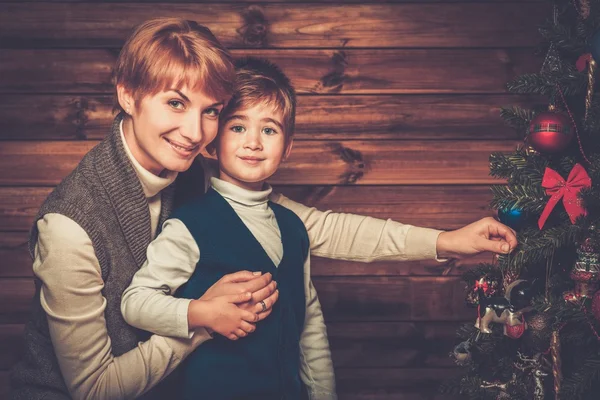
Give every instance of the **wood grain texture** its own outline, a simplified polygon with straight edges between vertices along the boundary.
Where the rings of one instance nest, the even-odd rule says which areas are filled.
[[[465,284],[457,277],[375,277],[314,277],[313,282],[320,298],[324,315],[327,321],[378,321],[382,322],[401,321],[463,321],[473,316],[473,310],[468,308],[464,303],[465,291]]]
[[[518,139],[516,132],[505,126],[500,119],[500,107],[512,105],[531,106],[542,101],[536,97],[505,95],[397,95],[367,96],[316,95],[298,97],[295,140],[398,139],[437,140],[460,139],[480,140],[485,139],[508,140]],[[102,139],[109,131],[113,120],[112,107],[112,97],[108,95],[0,95],[0,140],[67,140]]]
[[[438,277],[423,276],[393,277],[377,277],[315,277],[313,280],[321,301],[325,318],[329,322],[346,322],[369,321],[387,322],[412,321],[462,321],[472,317],[473,311],[464,305],[465,287],[459,277],[450,276]],[[34,292],[34,284],[32,279],[16,278],[0,278],[0,323],[18,324],[26,321]]]
[[[441,384],[449,379],[458,377],[465,372],[459,368],[438,368],[416,369],[365,368],[353,369],[337,369],[336,374],[338,389],[338,395],[341,400],[453,400],[464,399],[464,397],[439,394],[439,388]]]
[[[521,73],[538,71],[542,61],[535,57],[530,48],[456,49],[362,49],[329,50],[315,49],[275,50],[237,50],[232,53],[237,57],[248,55],[266,57],[279,65],[290,78],[298,93],[329,94],[370,94],[467,93],[505,93],[505,83]],[[6,49],[0,59],[0,93],[113,93],[110,78],[111,70],[116,59],[118,49]]]
[[[0,17],[0,47],[50,46],[55,47],[120,47],[136,25],[148,19],[159,17],[180,17],[196,21],[207,26],[229,48],[271,47],[284,48],[379,47],[518,47],[535,45],[539,41],[537,27],[550,11],[550,4],[514,2],[510,3],[422,4],[287,4],[283,6],[276,4],[249,5],[241,4],[175,4],[166,2],[157,4],[124,3],[116,7],[111,4],[95,3],[77,4],[45,3],[23,4],[5,3]]]
[[[0,324],[0,370],[6,370],[13,366],[20,358],[23,351],[24,337],[24,325],[8,325]]]
[[[331,210],[338,212],[358,214],[385,219],[389,218],[407,224],[448,230],[460,227],[485,216],[492,215],[493,211],[488,206],[492,196],[488,186],[364,186],[360,185],[350,186],[287,186],[277,185],[275,190],[300,203],[323,210]],[[0,231],[28,231],[39,208],[52,189],[47,187],[0,187]]]
[[[28,232],[0,232],[0,263],[0,278],[11,277],[31,278],[33,276],[32,271],[32,261],[28,251]]]
[[[505,141],[439,141],[435,142],[411,141],[297,141],[290,157],[269,181],[273,184],[312,185],[358,184],[363,185],[415,185],[460,184],[497,184],[502,182],[489,176],[488,158],[491,152],[513,152],[518,142]],[[3,143],[0,149],[0,170],[12,172],[0,176],[0,186],[54,186],[75,168],[80,159],[98,142],[92,141],[74,141],[28,142],[12,141]]]
[[[355,322],[357,323],[329,323],[327,330],[335,368],[406,368],[451,367],[455,365],[453,360],[448,356],[448,349],[453,347],[457,341],[456,332],[459,324],[455,322],[444,323],[436,322],[421,322],[417,323],[407,322],[375,323]],[[25,327],[21,324],[9,325],[0,325],[0,370],[7,370],[22,357],[24,341],[23,335]]]
[[[456,368],[437,368],[415,369],[399,368],[391,369],[385,368],[379,369],[353,369],[337,369],[336,374],[338,396],[340,400],[457,400],[461,398],[439,394],[438,389],[441,383],[449,378],[459,376],[463,370]],[[4,399],[8,396],[9,388],[8,371],[0,371],[0,398]]]

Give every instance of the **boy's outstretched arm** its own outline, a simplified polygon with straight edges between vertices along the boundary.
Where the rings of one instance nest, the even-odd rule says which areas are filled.
[[[306,226],[310,238],[312,255],[328,258],[364,262],[380,261],[384,260],[397,261],[439,259],[449,257],[459,258],[474,255],[484,251],[493,251],[501,253],[508,253],[516,247],[517,241],[513,231],[490,217],[485,218],[458,230],[447,232],[398,223],[389,219],[385,220],[365,216],[327,211],[320,211],[313,207],[308,207],[291,200],[280,194],[272,193],[271,200],[291,210],[299,216]],[[502,248],[506,243],[509,248],[506,252]]]
[[[305,324],[300,341],[300,367],[301,379],[307,387],[309,396],[309,400],[337,400],[335,377],[327,333],[324,319],[320,303],[315,289],[310,278],[310,255],[305,262],[304,269],[304,280],[306,300],[306,311]]]

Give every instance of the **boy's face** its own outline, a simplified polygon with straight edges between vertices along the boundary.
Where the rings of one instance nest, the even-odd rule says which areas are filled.
[[[133,97],[121,88],[118,93],[121,106],[132,117],[125,120],[123,127],[126,140],[129,147],[136,160],[147,170],[158,175],[164,170],[183,172],[190,167],[194,159],[215,137],[218,131],[219,114],[223,107],[223,102],[209,97],[199,90],[191,90],[186,87],[179,89],[174,88],[165,90],[150,96],[146,96],[139,101],[136,109]]]
[[[275,112],[273,107],[262,105],[258,105],[253,107],[236,111],[225,120],[221,124],[216,142],[216,153],[218,158],[220,171],[220,179],[224,180],[250,190],[261,190],[265,180],[275,173],[280,164],[291,151],[291,141],[286,148],[286,138],[283,128],[283,117],[281,112]]]

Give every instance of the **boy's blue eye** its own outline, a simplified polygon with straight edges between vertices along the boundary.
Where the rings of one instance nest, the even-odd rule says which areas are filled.
[[[243,126],[235,125],[237,126],[232,126],[231,129],[234,132],[238,133],[242,133],[244,132],[244,128]]]
[[[182,109],[184,106],[183,102],[182,102],[178,100],[171,100],[167,103],[173,108],[178,109]]]
[[[265,133],[267,135],[273,135],[277,133],[277,131],[271,128],[266,127],[264,128],[263,129],[263,133]]]

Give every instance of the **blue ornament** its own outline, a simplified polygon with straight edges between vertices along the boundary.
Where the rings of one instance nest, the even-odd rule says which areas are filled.
[[[506,225],[514,229],[518,229],[524,226],[526,219],[526,214],[523,210],[516,208],[511,209],[498,209],[498,217],[501,222]]]
[[[600,64],[600,30],[599,30],[594,33],[594,34],[591,39],[590,46],[590,51],[594,60],[598,63]]]

